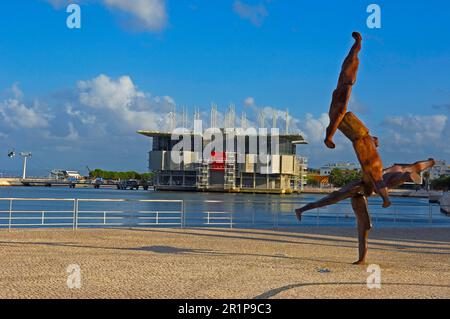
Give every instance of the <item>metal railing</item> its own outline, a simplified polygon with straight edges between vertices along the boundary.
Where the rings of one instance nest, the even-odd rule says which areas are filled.
[[[184,201],[180,200],[141,200],[119,199],[67,199],[45,198],[0,198],[0,203],[4,209],[0,209],[0,228],[47,227],[71,227],[75,229],[83,227],[128,226],[174,226],[183,227],[184,223]],[[179,209],[165,209],[163,206],[153,210],[145,209],[146,204],[175,204]],[[124,209],[102,209],[98,208],[102,203],[113,204],[117,207],[120,204],[126,204],[132,208],[128,207],[124,207]],[[41,207],[47,207],[38,210],[30,208],[28,203],[39,203]],[[89,206],[83,210],[83,206]],[[145,206],[142,208],[135,206]]]
[[[211,212],[207,211],[209,212],[205,212],[206,215],[205,220],[206,218],[206,222],[205,224],[209,226],[228,226],[233,229],[233,212]]]
[[[0,211],[0,226],[10,229],[13,227],[46,226],[52,227],[65,226],[70,226],[75,227],[74,214],[76,207],[76,199],[62,199],[40,198],[1,198],[0,201],[7,203],[7,208]],[[41,209],[39,210],[27,209],[23,208],[19,209],[14,209],[14,202],[18,202],[18,201],[27,203],[28,202],[61,202],[68,203],[72,209],[45,210]],[[7,223],[2,222],[7,220]]]
[[[304,201],[286,199],[285,201],[235,200],[228,201],[222,200],[173,200],[95,199],[47,198],[0,198],[0,228],[54,227],[79,228],[100,227],[207,227],[248,228],[283,228],[307,226],[354,226],[356,221],[353,211],[349,203],[341,203],[325,208],[321,208],[305,213],[300,224],[295,218],[294,209],[308,203]],[[450,226],[450,217],[441,213],[439,205],[428,204],[394,203],[390,209],[382,209],[379,203],[369,203],[372,220],[375,226],[433,226],[437,225]]]

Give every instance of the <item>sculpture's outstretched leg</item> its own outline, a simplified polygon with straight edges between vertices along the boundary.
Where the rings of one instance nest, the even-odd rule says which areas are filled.
[[[359,255],[359,259],[354,264],[358,265],[365,264],[367,254],[368,250],[368,234],[372,227],[369,213],[368,208],[368,204],[367,197],[363,195],[357,195],[351,198],[352,207],[356,216],[357,222],[358,233]]]
[[[364,185],[362,181],[354,181],[339,190],[332,193],[323,198],[318,201],[306,205],[300,208],[295,210],[296,214],[298,220],[301,221],[302,213],[314,209],[326,206],[332,205],[339,202],[352,197],[363,191]]]
[[[342,120],[346,112],[352,89],[352,87],[356,81],[357,74],[359,66],[359,60],[358,55],[362,47],[362,36],[357,32],[353,32],[352,36],[355,40],[355,42],[343,63],[338,81],[337,87],[333,94],[332,100],[329,113],[330,123],[326,131],[325,145],[329,148],[335,148],[335,145],[332,140],[334,135]]]

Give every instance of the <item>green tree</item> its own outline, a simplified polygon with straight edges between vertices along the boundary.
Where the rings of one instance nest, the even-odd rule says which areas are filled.
[[[95,169],[95,170],[90,171],[89,176],[92,178],[99,178],[115,180],[125,180],[129,179],[146,180],[152,180],[155,174],[151,173],[141,173],[143,174],[133,171],[122,172],[112,171],[107,171],[99,169]]]
[[[329,177],[330,183],[336,187],[342,187],[356,180],[360,180],[362,177],[362,175],[360,171],[352,170],[347,170],[333,169]]]
[[[450,189],[450,176],[441,176],[440,178],[432,181],[431,184],[432,188],[435,190],[442,190],[446,191]]]

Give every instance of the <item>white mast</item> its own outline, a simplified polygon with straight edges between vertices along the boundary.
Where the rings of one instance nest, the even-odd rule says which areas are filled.
[[[32,156],[33,155],[29,152],[21,152],[20,154],[23,158],[24,159],[23,164],[23,172],[22,179],[26,179],[26,174],[27,162],[27,158]]]

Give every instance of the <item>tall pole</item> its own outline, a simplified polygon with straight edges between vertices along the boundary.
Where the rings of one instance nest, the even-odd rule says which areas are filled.
[[[22,179],[25,179],[26,177],[26,170],[27,160],[27,156],[24,156],[23,167],[23,174]]]
[[[21,152],[20,155],[24,158],[23,167],[23,173],[22,178],[25,179],[26,177],[27,158],[32,156],[33,155],[29,152]]]

